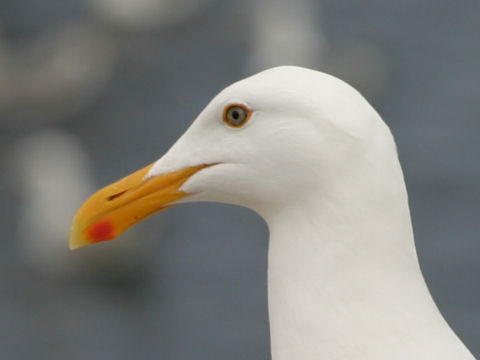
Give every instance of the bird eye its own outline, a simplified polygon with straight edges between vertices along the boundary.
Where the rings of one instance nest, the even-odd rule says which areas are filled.
[[[242,105],[230,105],[225,108],[223,116],[223,120],[231,127],[242,127],[247,121],[250,115],[251,110]]]

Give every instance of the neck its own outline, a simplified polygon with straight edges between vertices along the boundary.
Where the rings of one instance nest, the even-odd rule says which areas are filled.
[[[328,199],[324,196],[311,196],[312,200],[301,202],[294,207],[285,207],[284,211],[275,210],[271,216],[265,215],[270,231],[268,288],[272,356],[273,360],[364,359],[468,359],[472,358],[444,321],[432,300],[424,281],[418,264],[411,227],[406,193],[401,172],[398,183],[382,194],[381,198],[363,190],[343,201],[340,197]]]

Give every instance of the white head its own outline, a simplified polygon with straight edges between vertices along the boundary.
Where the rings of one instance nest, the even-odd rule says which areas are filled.
[[[147,174],[149,178],[188,167],[204,164],[218,164],[204,169],[188,179],[180,189],[193,195],[184,198],[180,201],[212,201],[232,203],[246,206],[261,213],[263,209],[285,205],[323,185],[327,187],[352,174],[357,161],[365,162],[382,147],[391,155],[396,153],[390,132],[376,112],[356,90],[342,81],[324,73],[297,67],[283,66],[267,70],[231,85],[218,94],[204,109],[185,133],[162,158],[157,161]],[[242,127],[231,127],[224,119],[225,110],[232,105],[239,104],[252,111],[249,118]]]
[[[164,178],[173,172],[181,174],[176,190],[188,195],[162,198],[154,207],[151,200],[146,208],[134,208],[136,212],[131,215],[135,220],[119,227],[123,230],[144,217],[165,207],[167,203],[191,201],[211,201],[231,203],[246,206],[266,217],[268,210],[286,206],[314,193],[329,192],[332,188],[353,180],[360,184],[372,181],[365,172],[378,170],[375,164],[382,161],[382,155],[387,162],[396,156],[395,146],[389,131],[379,116],[362,96],[346,83],[324,73],[297,67],[285,66],[267,70],[229,86],[217,95],[204,109],[185,133],[166,154],[151,166],[136,174],[134,182],[125,179],[99,192],[107,200],[99,207],[99,200],[91,201],[96,220],[119,206],[119,202],[110,201],[117,198],[125,203],[131,203],[128,194],[134,199],[145,196],[144,190],[133,196],[132,189],[138,189],[137,182],[142,179],[150,184]],[[226,119],[232,106],[236,106],[238,121],[244,114],[247,120],[237,126],[232,126]],[[91,224],[92,216],[85,213],[88,222],[75,227],[75,232],[86,230]],[[103,239],[116,237],[121,231],[112,231],[108,236],[99,236]],[[159,193],[157,185],[148,191]],[[182,170],[196,168],[185,175]],[[91,241],[81,241],[85,244]]]

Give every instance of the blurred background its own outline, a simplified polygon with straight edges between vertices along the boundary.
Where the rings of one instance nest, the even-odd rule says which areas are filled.
[[[378,110],[395,135],[408,186],[418,253],[427,283],[444,316],[474,354],[480,357],[480,140],[480,70],[480,3],[476,0],[443,1],[315,0],[251,0],[242,2],[213,0],[4,0],[0,2],[0,236],[0,319],[0,350],[2,359],[268,359],[269,349],[266,289],[267,226],[249,209],[217,204],[191,204],[171,209],[136,226],[117,241],[72,252],[67,251],[68,231],[73,213],[91,192],[159,158],[178,138],[213,95],[232,82],[278,64],[296,64],[332,73],[357,87]]]

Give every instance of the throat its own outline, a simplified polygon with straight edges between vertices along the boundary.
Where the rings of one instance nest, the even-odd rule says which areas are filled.
[[[343,359],[391,359],[392,352],[403,358],[417,359],[414,355],[423,340],[427,347],[435,335],[431,330],[433,323],[448,330],[430,296],[419,269],[411,228],[406,193],[402,203],[386,207],[379,206],[368,209],[341,208],[341,204],[334,206],[306,206],[275,213],[275,217],[266,217],[270,232],[268,275],[268,287],[272,358],[278,360]]]

